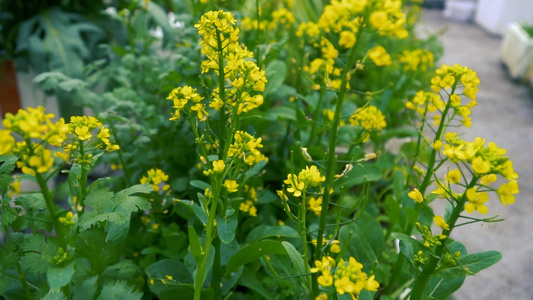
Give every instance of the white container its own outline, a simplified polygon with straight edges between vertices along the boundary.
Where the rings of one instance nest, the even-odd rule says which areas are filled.
[[[533,40],[525,30],[517,23],[512,23],[508,28],[504,36],[501,49],[501,58],[503,63],[507,66],[511,76],[516,79],[522,79],[527,82],[529,80],[533,78]]]

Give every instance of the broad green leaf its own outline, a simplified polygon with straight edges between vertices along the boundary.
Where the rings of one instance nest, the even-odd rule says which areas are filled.
[[[501,253],[497,251],[488,251],[484,252],[476,253],[473,254],[461,255],[458,260],[458,265],[454,267],[444,269],[438,273],[448,278],[451,277],[456,277],[469,274],[476,274],[482,270],[487,268],[493,265],[499,261],[502,257]]]
[[[154,280],[154,282],[149,284],[150,291],[157,295],[157,299],[162,300],[176,300],[178,294],[180,299],[194,299],[194,284],[176,284],[169,281],[161,282],[163,281]],[[214,294],[212,289],[202,289],[201,294],[201,299],[209,300],[214,298]]]
[[[199,180],[191,180],[190,183],[190,185],[199,189],[203,191],[211,187],[209,184],[203,181]]]
[[[265,92],[263,93],[267,96],[275,91],[282,85],[285,80],[287,69],[285,62],[278,60],[274,60],[267,65],[265,69],[265,74],[267,78],[268,82],[266,84]]]
[[[208,224],[207,223],[208,218],[205,212],[196,202],[188,200],[180,200],[176,202],[178,206],[185,208],[190,212],[194,214],[202,223],[204,226]]]
[[[150,209],[151,205],[148,199],[134,194],[147,194],[153,191],[153,189],[150,185],[146,184],[139,184],[130,187],[117,193],[114,198],[114,202],[116,205],[121,207],[130,213],[139,210],[145,210]]]
[[[402,198],[402,193],[404,192],[405,188],[405,179],[402,172],[399,170],[397,171],[396,171],[394,175],[393,190],[395,196],[398,201]]]
[[[0,173],[11,174],[15,167],[15,164],[18,159],[16,156],[12,155],[1,155],[0,158],[0,162],[2,162],[2,165],[0,165]]]
[[[381,226],[373,216],[365,212],[361,216],[355,224],[354,223],[341,227],[339,235],[339,239],[341,242],[341,247],[343,247],[342,242],[348,243],[348,253],[359,261],[366,267],[371,269],[378,261],[379,256],[380,257],[385,245],[383,230]]]
[[[242,265],[246,264],[255,260],[265,255],[287,255],[287,252],[284,246],[278,241],[265,240],[263,241],[259,241],[248,245],[244,247],[232,256],[228,263],[228,272],[232,272]]]
[[[200,241],[195,229],[191,226],[188,227],[189,242],[190,250],[197,264],[199,265],[202,257],[202,250]]]
[[[267,161],[265,160],[263,160],[255,164],[254,165],[254,166],[244,174],[244,179],[242,180],[246,181],[255,176],[262,170],[267,163]]]
[[[444,300],[449,299],[450,296],[461,287],[464,282],[466,275],[461,277],[449,278],[443,277],[438,274],[430,277],[429,281],[424,292],[424,297],[432,297],[429,299],[435,299]]]
[[[4,294],[4,293],[9,287],[11,283],[11,278],[7,276],[0,276],[0,296]]]
[[[264,117],[268,118],[269,115],[275,117],[275,119],[280,120],[286,119],[287,120],[296,121],[296,114],[294,108],[289,107],[285,106],[279,106],[277,107],[273,107],[266,111],[266,116]]]
[[[306,274],[310,271],[307,270],[306,263],[303,258],[301,253],[289,242],[283,241],[282,244],[287,252],[292,263],[294,268],[294,275],[301,275]],[[299,277],[301,285],[308,291],[312,290],[311,289],[311,275],[303,276]]]
[[[235,213],[231,214],[232,215],[222,217],[217,215],[216,219],[217,225],[217,230],[220,240],[225,244],[229,244],[235,237],[235,231],[239,222]]]
[[[113,265],[107,267],[100,277],[100,282],[105,282],[113,280],[125,280],[127,281],[141,275],[141,270],[133,261],[126,259],[120,261]]]
[[[163,259],[147,267],[145,273],[151,278],[155,280],[166,280],[172,283],[192,283],[192,276],[186,271],[186,267],[180,262],[175,260],[167,259]]]
[[[391,234],[392,237],[401,241],[403,241],[409,243],[413,245],[421,245],[423,244],[419,241],[407,235],[402,233],[395,232]]]
[[[125,281],[114,281],[116,282],[110,281],[112,282],[107,282],[103,283],[102,291],[97,299],[100,300],[111,300],[109,299],[118,300],[133,300],[142,298],[142,292],[138,291],[132,286],[128,285]]]
[[[46,204],[44,198],[41,193],[37,194],[28,194],[22,195],[16,199],[15,203],[23,207],[27,210],[42,210],[46,209]]]
[[[63,292],[59,290],[56,290],[50,289],[48,293],[43,297],[39,300],[67,300],[67,299]]]
[[[270,292],[264,288],[260,281],[257,279],[253,271],[246,267],[244,267],[244,270],[242,275],[239,280],[239,284],[243,286],[247,287],[257,292],[265,299],[274,299],[274,296],[270,294]]]
[[[20,262],[23,268],[29,269],[31,271],[37,273],[45,273],[49,267],[54,266],[51,262],[56,254],[57,254],[58,246],[53,242],[51,240],[45,241],[44,236],[40,235],[30,235],[26,237],[26,241],[23,246],[23,248],[25,255],[21,258]]]
[[[94,299],[97,289],[98,276],[95,276],[88,279],[77,281],[76,282],[73,289],[73,295],[72,300],[79,300]]]
[[[70,283],[75,271],[75,262],[72,262],[67,265],[63,267],[52,267],[48,268],[47,273],[47,281],[49,286],[51,290],[57,290],[66,285]]]
[[[85,204],[91,207],[93,213],[98,214],[103,214],[106,210],[114,208],[112,199],[114,195],[110,190],[108,186],[98,185],[96,181],[91,188],[85,200]],[[85,214],[80,218],[80,223],[84,218]]]
[[[246,238],[246,242],[249,243],[264,239],[270,237],[279,237],[294,238],[298,238],[299,236],[298,232],[294,229],[290,227],[286,226],[271,226],[264,224],[262,224],[257,227],[251,230]]]

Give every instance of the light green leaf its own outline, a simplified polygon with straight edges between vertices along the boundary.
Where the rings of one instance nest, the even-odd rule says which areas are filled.
[[[285,62],[278,60],[274,60],[267,65],[265,69],[265,74],[267,78],[268,82],[266,84],[265,92],[263,93],[267,96],[275,91],[282,85],[285,80],[287,69]]]
[[[151,205],[147,198],[138,196],[133,194],[147,194],[153,191],[153,189],[150,185],[146,184],[138,184],[126,189],[119,192],[115,195],[114,200],[115,205],[119,206],[125,210],[130,213],[139,210],[145,210],[150,209]]]
[[[296,121],[296,113],[294,109],[294,108],[283,106],[279,106],[271,108],[265,112],[266,116],[266,118],[270,118],[268,117],[273,115],[274,119],[281,120],[285,119],[287,120]]]
[[[308,268],[303,258],[301,253],[290,243],[286,241],[283,241],[282,244],[286,250],[293,265],[295,274],[292,275],[301,275],[309,273]],[[302,286],[308,291],[312,290],[311,289],[311,275],[307,275],[309,276],[304,276],[298,277]]]
[[[100,300],[111,300],[109,299],[118,300],[133,300],[142,298],[142,293],[138,291],[132,286],[128,285],[125,281],[117,281],[115,282],[104,282],[101,293],[97,299]]]
[[[98,276],[95,276],[88,279],[77,281],[73,289],[73,296],[72,300],[79,300],[94,299],[97,290],[97,286]]]
[[[66,266],[60,268],[58,267],[52,267],[48,268],[47,273],[47,281],[49,286],[51,290],[57,290],[66,285],[70,283],[75,271],[75,262],[72,262]]]
[[[199,189],[203,191],[211,187],[209,184],[203,181],[199,180],[191,180],[190,183],[190,185]]]
[[[237,217],[235,213],[232,214],[224,217],[218,216],[216,217],[217,227],[217,231],[220,239],[223,243],[228,244],[235,238],[235,231],[237,227],[238,223],[238,221]]]

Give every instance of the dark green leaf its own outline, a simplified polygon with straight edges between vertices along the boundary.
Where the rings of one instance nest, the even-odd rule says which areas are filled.
[[[207,216],[204,210],[195,202],[188,200],[180,200],[176,202],[179,206],[185,208],[189,211],[191,212],[201,221],[204,226],[207,224]]]
[[[203,181],[199,180],[192,180],[191,182],[190,180],[190,185],[199,189],[203,191],[208,188],[210,188],[210,185],[207,183]]]
[[[262,224],[257,227],[251,230],[246,239],[246,242],[249,243],[257,241],[265,238],[272,237],[298,238],[299,236],[298,232],[294,229],[290,227],[286,226],[271,226],[264,224]]]
[[[260,281],[256,278],[256,276],[253,271],[244,266],[244,270],[242,275],[239,280],[239,284],[243,286],[247,287],[257,292],[265,299],[274,299],[274,296],[270,294],[270,292],[264,288]]]
[[[255,260],[265,255],[272,255],[276,254],[281,255],[287,255],[287,251],[286,251],[284,246],[278,241],[265,240],[253,243],[244,247],[232,256],[228,263],[228,272],[232,272],[242,265],[246,264]]]
[[[94,299],[97,290],[97,286],[98,276],[95,276],[88,279],[77,281],[73,289],[73,296],[72,300],[79,300]]]
[[[275,117],[275,119],[280,120],[286,119],[287,120],[296,121],[296,114],[294,108],[283,106],[277,106],[279,107],[274,107],[267,110],[265,118],[266,117],[267,119],[269,115]]]

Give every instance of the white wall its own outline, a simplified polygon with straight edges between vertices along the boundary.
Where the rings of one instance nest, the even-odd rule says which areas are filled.
[[[478,7],[475,19],[478,24],[491,33],[501,35],[503,35],[510,23],[514,22],[525,23],[533,25],[533,0],[478,0]]]

